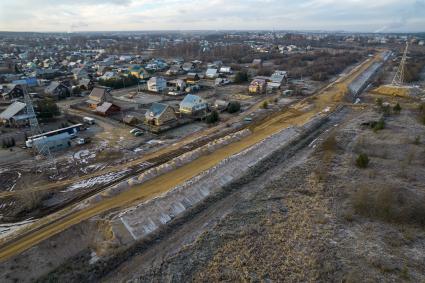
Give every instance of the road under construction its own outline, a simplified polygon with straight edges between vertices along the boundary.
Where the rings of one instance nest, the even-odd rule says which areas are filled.
[[[70,227],[99,214],[115,209],[128,207],[134,204],[149,200],[191,179],[225,159],[246,149],[260,142],[270,136],[286,128],[293,126],[302,126],[315,116],[325,112],[330,113],[343,103],[350,83],[366,70],[374,63],[382,60],[381,53],[366,60],[347,74],[343,75],[337,80],[311,97],[304,99],[256,124],[249,126],[251,134],[238,141],[222,147],[212,153],[200,157],[189,163],[134,187],[117,195],[106,198],[98,202],[83,208],[68,207],[53,214],[40,219],[5,241],[0,245],[0,260],[5,261],[10,258],[65,230]],[[182,145],[179,143],[163,151],[169,151]],[[159,156],[159,151],[155,155]]]

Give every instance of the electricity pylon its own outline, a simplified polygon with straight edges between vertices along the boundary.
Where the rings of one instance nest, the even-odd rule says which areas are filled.
[[[394,77],[392,83],[392,85],[399,86],[403,85],[405,81],[405,65],[407,58],[408,44],[410,43],[406,42],[406,46],[401,60],[400,64]]]
[[[22,85],[24,96],[24,101],[26,105],[26,112],[28,116],[31,130],[31,135],[35,135],[42,134],[41,128],[40,127],[36,116],[31,98],[29,94],[25,85]],[[42,141],[43,142],[34,142],[33,147],[36,151],[47,159],[47,164],[51,165],[56,172],[57,170],[56,163],[50,151],[49,147],[47,143]],[[36,161],[36,173],[40,167],[40,163]]]

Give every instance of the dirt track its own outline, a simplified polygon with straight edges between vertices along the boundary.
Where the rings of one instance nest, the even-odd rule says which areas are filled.
[[[43,240],[48,238],[80,222],[98,214],[115,208],[128,206],[133,203],[143,201],[156,196],[183,182],[188,180],[216,164],[221,160],[246,148],[253,145],[267,137],[289,126],[298,125],[302,125],[315,115],[329,107],[328,111],[332,111],[343,99],[347,85],[350,82],[360,73],[371,64],[374,60],[367,60],[361,67],[356,69],[346,77],[313,97],[302,101],[293,106],[293,108],[278,115],[258,125],[252,127],[253,134],[237,142],[224,147],[210,155],[204,156],[172,172],[165,174],[131,190],[105,200],[85,209],[72,213],[52,222],[41,228],[27,234],[0,248],[0,259],[4,260],[29,248]]]

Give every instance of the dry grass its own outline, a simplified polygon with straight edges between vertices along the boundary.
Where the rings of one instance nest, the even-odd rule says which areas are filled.
[[[118,151],[111,151],[106,150],[98,152],[95,158],[95,161],[98,162],[103,162],[108,161],[115,160],[119,159],[123,157],[123,153]]]
[[[363,186],[351,195],[351,201],[355,212],[366,217],[374,218],[389,222],[392,222],[402,224],[414,224],[425,225],[425,197],[403,189],[390,187],[386,184],[372,187],[368,186]]]

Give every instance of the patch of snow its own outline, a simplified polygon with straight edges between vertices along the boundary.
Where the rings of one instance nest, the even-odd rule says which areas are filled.
[[[92,251],[90,261],[89,259],[89,264],[91,265],[95,263],[100,259],[97,255],[95,251]]]
[[[9,235],[17,230],[34,222],[36,220],[34,220],[30,218],[28,219],[20,222],[12,223],[0,224],[0,238],[7,237],[5,236]]]
[[[146,142],[146,143],[150,145],[153,145],[162,144],[165,142],[161,140],[157,140],[153,139]]]
[[[112,172],[102,175],[95,177],[79,182],[73,184],[66,189],[60,192],[66,193],[64,192],[70,192],[79,189],[85,189],[90,188],[96,185],[105,184],[112,182],[118,179],[123,176],[128,172],[131,170],[127,169],[119,172]]]

